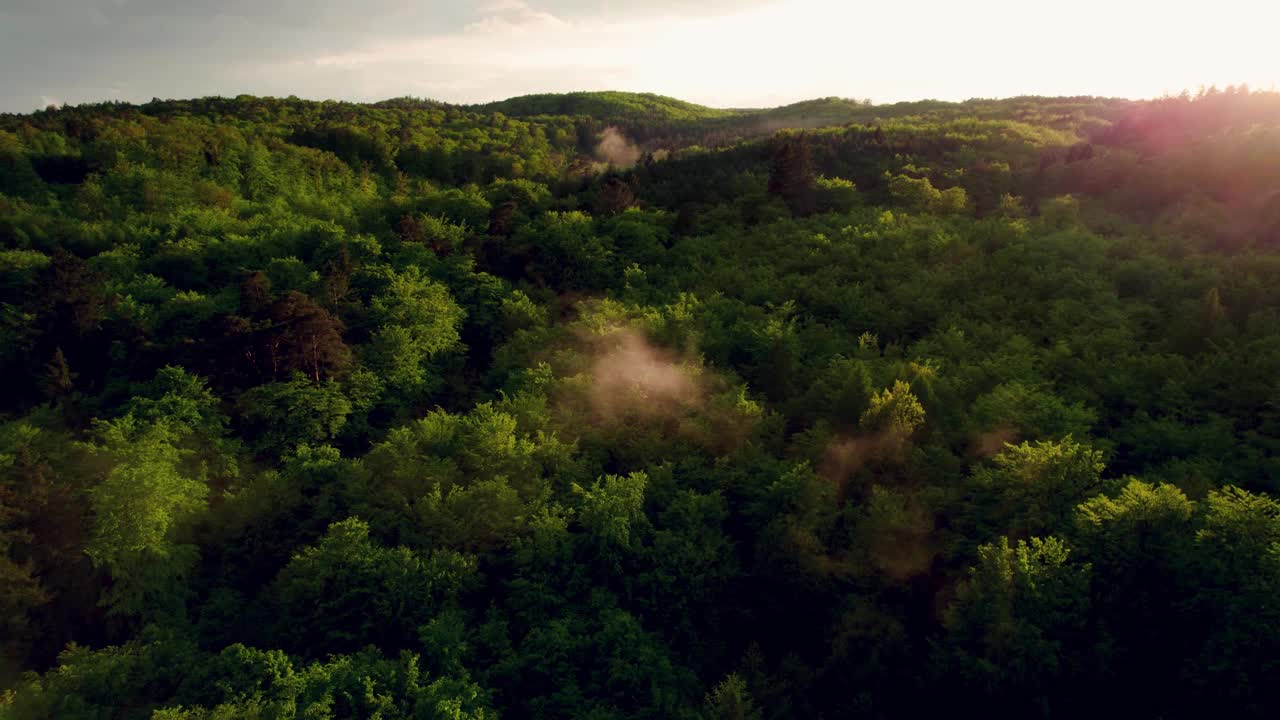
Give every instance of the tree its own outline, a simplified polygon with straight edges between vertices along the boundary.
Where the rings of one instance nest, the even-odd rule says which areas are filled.
[[[1042,219],[1051,227],[1058,228],[1071,227],[1079,222],[1080,203],[1079,199],[1071,195],[1064,195],[1047,199],[1041,203],[1040,211]]]
[[[493,238],[505,238],[510,236],[514,229],[515,217],[518,207],[514,201],[506,201],[494,206],[490,214],[489,222],[486,233]]]
[[[301,371],[318,383],[323,377],[346,369],[351,361],[351,353],[342,338],[343,323],[301,292],[291,291],[272,305],[269,312],[271,327],[264,333],[265,355],[272,377],[287,377],[295,371]]]
[[[63,339],[79,338],[96,329],[103,318],[106,305],[104,279],[84,261],[58,247],[52,255],[52,261],[41,275],[39,282],[42,297],[37,305],[44,310],[45,332],[51,338]]]
[[[0,629],[5,640],[0,644],[0,656],[7,664],[24,662],[28,644],[33,634],[28,612],[49,600],[49,596],[35,576],[36,567],[33,562],[20,560],[22,547],[31,543],[33,538],[29,532],[14,527],[18,512],[14,505],[12,488],[0,486]],[[12,462],[11,458],[0,456],[0,462]]]
[[[255,446],[259,451],[280,456],[300,444],[320,444],[333,439],[346,423],[353,409],[338,383],[330,379],[318,383],[296,372],[290,381],[261,385],[242,394],[239,403],[241,416],[255,441]]]
[[[629,184],[624,180],[616,175],[610,175],[598,192],[593,203],[593,210],[596,215],[615,215],[624,211],[635,203],[635,196]]]
[[[708,720],[761,720],[762,714],[753,701],[744,681],[737,674],[730,674],[707,695],[704,701],[704,717]]]
[[[176,609],[185,597],[182,582],[197,561],[197,547],[181,535],[186,525],[204,508],[208,491],[202,477],[186,475],[180,468],[184,453],[175,446],[179,438],[176,428],[166,421],[147,423],[129,414],[117,420],[97,422],[94,441],[86,448],[105,469],[99,481],[88,492],[93,511],[93,533],[86,550],[97,566],[110,574],[113,583],[104,600],[115,614],[146,615]]]
[[[455,603],[458,594],[471,584],[475,570],[474,560],[449,549],[420,554],[403,547],[383,548],[369,538],[370,528],[364,521],[352,518],[331,525],[317,544],[298,551],[268,589],[273,636],[285,649],[315,659],[334,652],[352,651],[371,643],[391,651],[415,643],[419,628]]]
[[[1020,540],[1012,547],[1006,538],[978,549],[978,564],[970,570],[970,578],[945,616],[951,644],[943,651],[945,672],[955,671],[966,689],[1007,704],[1009,710],[1049,714],[1057,703],[1069,702],[1075,680],[1084,669],[1086,657],[1082,656],[1089,605],[1090,565],[1068,563],[1070,552],[1064,541],[1053,537]]]
[[[856,185],[851,181],[841,178],[818,177],[815,181],[815,203],[817,210],[823,212],[848,213],[860,205],[861,201]]]
[[[140,392],[125,406],[127,412],[144,422],[166,423],[174,429],[179,447],[190,451],[183,463],[183,469],[196,474],[208,471],[216,478],[223,480],[233,479],[239,475],[238,460],[239,442],[228,437],[229,418],[222,410],[219,399],[208,387],[204,379],[175,366],[168,366],[158,370],[153,380],[140,388]]]
[[[965,189],[957,186],[940,191],[932,204],[932,209],[940,214],[952,215],[963,213],[968,205],[968,198]]]
[[[898,203],[913,211],[924,212],[934,207],[940,197],[940,192],[934,188],[928,178],[915,178],[902,174],[897,174],[887,178],[890,197]]]
[[[1280,663],[1273,650],[1280,645],[1280,611],[1272,600],[1280,590],[1280,503],[1268,496],[1251,493],[1232,486],[1211,492],[1205,502],[1204,524],[1196,536],[1199,575],[1192,606],[1202,641],[1186,679],[1200,689],[1205,705],[1220,704],[1243,708],[1271,707],[1280,700],[1280,691],[1265,680],[1280,670]]]
[[[1047,389],[1028,385],[1019,381],[1000,384],[974,402],[972,412],[980,432],[993,433],[1006,432],[1009,439],[1041,440],[1087,433],[1096,420],[1098,414],[1078,403],[1067,403]]]
[[[617,280],[618,270],[614,245],[609,238],[598,235],[591,217],[581,212],[547,212],[519,230],[513,239],[513,246],[528,248],[535,259],[531,266],[535,276],[558,287],[573,290],[583,290],[608,287]]]
[[[775,140],[768,186],[769,193],[781,197],[795,216],[806,216],[813,213],[816,207],[815,179],[809,147],[805,135],[781,136]]]
[[[1100,476],[1104,467],[1101,453],[1068,437],[1059,442],[1047,441],[1025,442],[1015,446],[1007,445],[1004,451],[994,457],[991,465],[977,468],[971,475],[968,487],[969,497],[961,513],[964,523],[973,523],[969,530],[979,538],[1006,535],[1017,538],[1063,532],[1072,528],[1077,505],[1107,489],[1109,484]]]
[[[444,286],[429,279],[415,266],[409,266],[400,272],[390,274],[386,289],[374,297],[371,306],[379,321],[379,328],[374,334],[371,352],[372,359],[388,386],[399,391],[414,394],[432,390],[438,379],[431,376],[427,363],[431,359],[456,347],[460,341],[459,328],[466,313],[454,300]]]
[[[1115,497],[1099,495],[1078,506],[1077,544],[1093,566],[1095,608],[1106,643],[1105,676],[1098,680],[1110,683],[1119,705],[1137,712],[1156,710],[1176,714],[1176,699],[1159,693],[1171,677],[1178,677],[1194,646],[1185,600],[1198,583],[1193,562],[1195,504],[1174,486],[1150,484],[1134,479]],[[1172,627],[1182,628],[1181,632],[1169,632]]]
[[[893,445],[899,445],[907,440],[925,420],[925,411],[907,382],[899,380],[892,387],[876,393],[870,399],[866,410],[858,421],[862,431],[881,434]]]
[[[582,497],[581,521],[592,541],[603,550],[609,550],[614,548],[633,549],[639,538],[640,530],[647,525],[642,509],[645,489],[649,478],[640,471],[627,476],[607,475],[599,479],[588,489],[578,489]]]
[[[240,314],[249,317],[254,317],[268,308],[272,301],[271,281],[265,272],[258,271],[247,274],[240,285]]]

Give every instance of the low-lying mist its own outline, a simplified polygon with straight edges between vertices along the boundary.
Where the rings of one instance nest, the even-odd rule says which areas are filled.
[[[630,141],[618,127],[610,126],[604,130],[594,152],[595,158],[599,161],[620,169],[630,167],[636,164],[642,155],[641,149]]]

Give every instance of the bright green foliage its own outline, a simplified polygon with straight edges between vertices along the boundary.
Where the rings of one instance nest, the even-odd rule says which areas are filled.
[[[925,410],[912,392],[909,383],[896,380],[892,387],[876,393],[870,399],[867,410],[861,416],[859,424],[864,431],[883,433],[893,438],[907,438],[925,421]]]
[[[128,412],[142,421],[156,423],[165,422],[176,428],[180,436],[180,445],[191,450],[183,466],[194,472],[206,470],[217,477],[232,478],[238,475],[237,443],[227,438],[228,430],[228,419],[219,406],[219,400],[207,386],[206,381],[179,368],[170,366],[159,370],[154,379],[143,388],[142,394],[134,397],[127,406]]]
[[[1077,505],[1108,488],[1101,475],[1104,466],[1101,453],[1068,437],[1059,442],[1042,441],[1009,446],[992,460],[992,465],[978,468],[970,479],[971,503],[975,513],[974,519],[984,533],[1003,534],[1024,538],[1048,533],[1063,532],[1071,527]]]
[[[648,477],[643,473],[633,473],[627,476],[606,475],[589,488],[582,490],[581,522],[594,541],[605,548],[629,549],[633,547],[644,524],[642,509]]]
[[[1142,564],[1152,559],[1180,553],[1179,544],[1186,545],[1191,540],[1190,523],[1195,507],[1178,488],[1167,485],[1151,485],[1138,480],[1131,480],[1115,499],[1101,495],[1079,505],[1079,515],[1081,542],[1091,549],[1090,555],[1099,567],[1105,566]]]
[[[919,211],[925,211],[934,206],[940,199],[940,192],[935,189],[927,178],[913,178],[906,175],[895,175],[888,179],[888,184],[890,195],[895,201],[912,210]]]
[[[458,327],[466,313],[453,300],[445,287],[426,278],[416,266],[409,266],[401,272],[389,275],[387,288],[373,298],[372,309],[378,318],[379,329],[374,336],[371,351],[374,356],[374,364],[389,387],[402,392],[416,393],[430,387],[431,383],[425,363],[435,356],[456,346],[459,340]]]
[[[815,179],[816,200],[818,209],[823,212],[848,213],[858,206],[861,202],[861,198],[854,183],[842,178],[832,178],[820,177]]]
[[[928,178],[914,178],[907,175],[893,175],[887,179],[889,194],[894,201],[912,210],[919,212],[933,212],[943,215],[964,213],[968,205],[967,195],[963,187],[952,187],[945,190],[939,190],[933,186]]]
[[[88,447],[94,463],[104,468],[102,477],[88,492],[94,515],[93,534],[85,550],[97,566],[109,574],[113,582],[104,600],[116,614],[137,615],[171,609],[173,601],[181,598],[182,582],[197,561],[198,549],[181,535],[204,508],[208,491],[202,477],[185,475],[180,466],[183,453],[175,444],[180,437],[168,422],[147,423],[129,415],[114,421],[102,422],[96,428],[94,442]]]

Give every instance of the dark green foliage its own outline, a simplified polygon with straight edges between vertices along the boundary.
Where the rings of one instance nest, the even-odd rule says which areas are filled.
[[[817,208],[817,200],[814,185],[814,173],[808,145],[804,135],[780,138],[773,153],[772,166],[770,172],[768,189],[770,193],[781,197],[787,204],[793,214],[800,216],[811,214]]]
[[[276,628],[271,633],[274,643],[292,653],[315,659],[334,652],[351,652],[370,643],[385,648],[412,645],[419,627],[425,625],[455,601],[459,592],[469,584],[475,564],[456,552],[442,549],[420,556],[406,548],[381,548],[370,541],[368,525],[353,518],[330,526],[317,545],[300,550],[269,586],[264,620]]]
[[[1280,95],[1234,90],[1145,102],[1079,97],[875,104],[832,97],[769,110],[715,110],[655,96],[614,93],[532,96],[471,108],[405,98],[370,105],[245,97],[71,107],[0,118],[0,565],[0,718],[515,718],[1072,717],[1089,713],[1135,717],[1272,717],[1280,706],[1280,504],[1280,173]]]

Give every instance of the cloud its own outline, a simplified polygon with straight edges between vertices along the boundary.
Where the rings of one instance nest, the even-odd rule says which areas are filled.
[[[107,99],[100,89],[114,86],[123,100],[249,93],[368,100],[412,93],[457,102],[479,102],[532,92],[602,89],[650,91],[717,106],[763,106],[828,95],[870,97],[878,101],[1039,93],[1156,95],[1165,89],[1245,82],[1264,88],[1280,80],[1267,34],[1280,12],[1251,0],[1221,0],[1212,14],[1163,3],[1156,14],[1145,3],[1117,4],[1108,0],[1081,0],[1072,13],[1030,12],[1016,0],[979,0],[970,4],[928,0],[913,5],[849,3],[845,0],[715,0],[697,3],[657,0],[643,4],[576,0],[491,0],[476,5],[438,0],[337,2],[230,0],[212,4],[197,0],[9,0],[0,6],[0,110],[28,110],[43,94],[75,103]]]
[[[486,7],[481,19],[464,27],[464,33],[476,35],[489,34],[516,36],[531,34],[549,28],[553,29],[562,27],[565,23],[550,12],[534,9],[519,0],[500,0]]]
[[[642,155],[641,149],[629,141],[620,129],[610,126],[603,131],[600,141],[595,148],[595,155],[598,160],[619,168],[626,168],[635,165]]]
[[[698,367],[683,362],[671,352],[654,345],[639,331],[628,328],[619,328],[608,334],[589,338],[585,348],[591,357],[585,398],[596,421],[613,422],[625,419],[671,417],[702,407],[709,396],[708,378],[698,372]]]

